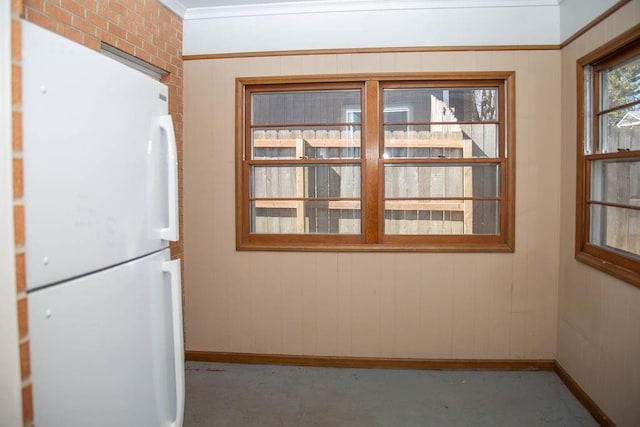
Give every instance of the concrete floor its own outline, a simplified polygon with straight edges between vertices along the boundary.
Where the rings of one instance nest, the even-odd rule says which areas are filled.
[[[461,370],[452,371],[386,370],[306,367],[186,362],[186,398],[184,427],[225,426],[235,427],[254,426],[332,426],[386,426],[392,427],[419,426],[492,426],[526,427],[541,426],[598,426],[596,422],[574,397],[555,373],[538,371],[496,372]]]

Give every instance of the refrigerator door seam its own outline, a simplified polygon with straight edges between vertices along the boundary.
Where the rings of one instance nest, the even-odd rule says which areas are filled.
[[[119,263],[112,264],[106,267],[94,270],[78,275],[54,282],[43,285],[38,287],[34,287],[30,289],[27,289],[27,295],[31,294],[37,291],[53,287],[60,284],[78,279],[95,274],[101,272],[111,270],[112,268],[120,266],[134,262],[138,260],[163,251],[169,248],[165,247],[148,253],[146,253],[137,257],[128,259]]]

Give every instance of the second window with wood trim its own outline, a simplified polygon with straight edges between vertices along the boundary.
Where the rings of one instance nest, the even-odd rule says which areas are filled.
[[[580,108],[578,116],[578,160],[577,164],[576,259],[584,263],[634,285],[640,287],[640,25],[638,25],[578,60],[578,100]]]
[[[515,172],[514,167],[514,73],[465,73],[461,74],[253,78],[237,78],[236,173],[237,248],[247,250],[403,251],[514,251]]]

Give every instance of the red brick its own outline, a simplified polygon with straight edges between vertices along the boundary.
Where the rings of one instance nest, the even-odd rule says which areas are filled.
[[[179,91],[177,91],[175,95],[174,99],[177,104],[183,104],[182,93]]]
[[[117,1],[111,0],[109,2],[109,6],[111,10],[112,10],[120,16],[125,16],[126,14],[126,8],[121,4]]]
[[[149,20],[145,20],[144,23],[144,28],[148,31],[154,36],[159,35],[160,30],[158,25]],[[152,41],[152,39],[149,40]]]
[[[171,59],[171,56],[163,50],[159,48],[158,51],[157,57],[166,63],[170,63]]]
[[[26,8],[31,8],[41,12],[44,13],[45,8],[44,4],[44,0],[24,0],[23,2],[23,6],[26,10]]]
[[[41,13],[27,8],[26,12],[27,20],[52,31],[56,31],[56,21],[51,19],[45,15]]]
[[[138,26],[136,29],[136,35],[142,39],[146,42],[146,40],[150,40],[152,37],[151,33],[142,26]]]
[[[12,58],[20,58],[22,49],[21,40],[21,26],[19,20],[13,20],[11,24],[12,27],[11,32],[12,44],[11,48]]]
[[[141,39],[133,34],[131,33],[127,33],[126,38],[126,40],[132,44],[137,47],[142,47],[143,43],[142,39]]]
[[[22,338],[26,337],[28,333],[28,318],[27,303],[27,299],[26,295],[24,295],[18,299],[17,303],[18,315],[18,327],[19,337]]]
[[[151,19],[151,17],[148,12],[143,2],[136,2],[134,9],[136,13],[140,14],[145,20]]]
[[[89,11],[96,12],[98,8],[98,6],[97,8],[98,2],[95,0],[74,0],[87,11]]]
[[[112,46],[115,46],[116,42],[116,37],[112,34],[106,31],[98,30],[98,34],[97,34],[99,39]]]
[[[178,49],[172,46],[168,43],[167,44],[165,50],[171,57],[177,57],[179,56],[179,52]]]
[[[123,16],[124,17],[121,17],[119,21],[121,26],[124,28],[127,33],[131,34],[135,34],[137,26],[137,24]]]
[[[103,30],[107,30],[108,28],[108,20],[94,12],[90,11],[86,11],[86,18],[90,23],[94,25],[98,28]]]
[[[12,9],[11,7],[12,12],[20,16],[22,16],[23,12],[23,8],[24,8],[22,0],[12,0]]]
[[[182,67],[183,63],[182,56],[178,55],[171,57],[171,64],[179,68]]]
[[[23,423],[25,426],[33,424],[33,402],[32,385],[28,384],[23,386],[22,393],[22,401]]]
[[[20,364],[21,378],[23,381],[28,379],[31,373],[30,368],[30,348],[29,341],[26,341],[21,344],[19,348],[20,358]]]
[[[12,138],[13,142],[12,147],[14,152],[22,152],[22,112],[12,112]]]
[[[142,46],[144,50],[148,52],[152,55],[157,56],[158,52],[158,48],[146,39],[143,39],[143,44]]]
[[[85,8],[74,1],[72,0],[61,0],[61,7],[66,10],[73,14],[82,17],[86,16],[85,15]]]
[[[100,51],[99,50],[101,49],[101,45],[100,40],[95,37],[90,36],[85,34],[84,36],[83,34],[83,44],[88,47],[92,49]]]
[[[61,34],[67,38],[77,42],[78,43],[82,44],[83,42],[83,33],[80,31],[70,26],[65,25]]]
[[[130,43],[125,40],[118,38],[116,40],[116,47],[121,50],[132,55],[134,55],[135,47]]]
[[[144,20],[141,15],[137,13],[134,9],[127,9],[126,11],[126,15],[125,15],[128,21],[132,22],[137,25],[142,26],[144,21]]]
[[[161,32],[156,35],[156,34],[153,35],[151,40],[154,45],[158,47],[159,50],[164,51],[166,46],[166,41],[162,36],[162,30]]]
[[[97,31],[95,25],[87,20],[79,17],[73,17],[73,27],[77,29],[83,33],[83,34],[91,36],[95,36]]]
[[[181,20],[177,19],[173,20],[172,21],[171,27],[177,34],[181,34],[183,31],[183,23]]]
[[[167,64],[165,69],[169,72],[169,73],[174,74],[177,72],[177,68],[176,66],[169,63],[170,64]]]
[[[21,77],[22,73],[21,72],[21,67],[17,65],[12,65],[12,104],[16,105],[21,103],[21,96],[22,90],[21,83],[22,85]]]
[[[152,57],[152,64],[162,69],[163,70],[168,71],[167,68],[167,67],[169,64],[161,59],[157,56],[153,56],[155,57]]]
[[[14,205],[14,238],[16,244],[24,244],[25,240],[24,214],[24,207],[21,205]]]
[[[56,6],[50,3],[45,3],[45,14],[56,21],[66,24],[71,25],[71,13]]]
[[[172,64],[167,64],[167,71],[171,73],[172,74],[176,74],[178,71],[178,67]]]
[[[112,22],[117,24],[118,20],[118,16],[115,12],[110,9],[106,7],[101,3],[98,8],[98,14],[107,20]]]
[[[26,291],[26,274],[25,253],[18,253],[15,257],[16,290],[18,294]]]
[[[126,39],[126,31],[121,27],[111,22],[109,22],[108,27],[108,31],[116,37],[122,39]]]
[[[144,50],[140,48],[136,48],[135,51],[135,56],[140,59],[146,62],[151,63],[151,55],[147,52]]]
[[[13,159],[13,196],[16,200],[22,198],[23,194],[23,164],[22,159]]]
[[[136,4],[139,2],[136,0],[121,0],[121,2],[126,9],[129,10],[135,10]]]

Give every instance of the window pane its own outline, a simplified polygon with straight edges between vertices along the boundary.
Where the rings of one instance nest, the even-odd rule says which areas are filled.
[[[618,64],[601,72],[601,84],[602,88],[601,103],[603,110],[626,104],[640,100],[640,56],[635,56],[624,62]]]
[[[480,235],[498,235],[500,232],[500,202],[496,201],[481,200],[479,201],[473,201],[473,234]]]
[[[499,157],[498,148],[498,136],[499,128],[497,124],[455,124],[451,125],[420,125],[384,126],[384,158],[461,158],[484,157],[495,158]]]
[[[467,122],[498,121],[498,88],[427,88],[423,89],[414,88],[410,89],[387,89],[383,90],[384,116],[384,123],[436,122],[457,122],[462,121]]]
[[[590,243],[621,252],[626,255],[640,260],[640,211],[636,210],[593,204],[591,206],[591,226],[589,239]]]
[[[308,166],[251,166],[251,183],[250,192],[252,198],[280,198],[313,197],[360,198],[360,165],[310,165]]]
[[[583,126],[583,136],[584,154],[591,154],[593,151],[593,112],[593,83],[594,73],[593,66],[588,65],[584,67],[584,84],[582,89],[584,93],[583,117],[584,121]]]
[[[251,203],[251,233],[258,234],[359,234],[361,229],[360,201],[308,201],[284,200],[278,202],[281,207],[272,207],[277,202],[261,201],[255,201]]]
[[[401,165],[385,165],[385,184],[384,193],[386,198],[405,197],[499,197],[499,168],[498,164],[468,165],[421,165],[417,164]]]
[[[360,126],[347,126],[335,127],[328,126],[320,128],[309,129],[303,128],[278,128],[254,129],[252,136],[252,159],[325,159],[360,158],[361,154],[360,145],[360,139],[361,133]]]
[[[346,123],[358,122],[359,120],[354,120],[353,116],[348,117],[350,111],[361,111],[360,90],[327,90],[321,91],[273,92],[252,94],[252,113],[251,124],[253,125],[321,123]]]
[[[640,104],[630,108],[611,112],[600,116],[600,142],[599,153],[613,152],[625,150],[640,150]]]
[[[482,201],[447,200],[408,200],[396,201],[385,201],[384,223],[385,234],[402,235],[459,235],[464,234],[487,235],[495,235],[499,233],[499,201]]]
[[[634,206],[640,206],[640,159],[613,159],[611,160],[600,160],[592,161],[592,165],[591,200]]]

